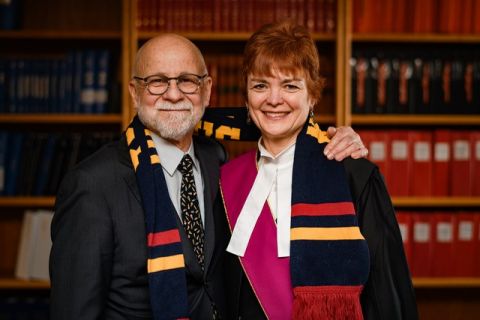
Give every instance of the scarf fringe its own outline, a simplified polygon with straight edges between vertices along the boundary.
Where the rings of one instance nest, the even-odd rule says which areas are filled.
[[[299,320],[319,319],[326,320],[363,320],[362,310],[359,297],[363,286],[329,286],[325,287],[300,287],[294,288],[294,297],[292,319]]]

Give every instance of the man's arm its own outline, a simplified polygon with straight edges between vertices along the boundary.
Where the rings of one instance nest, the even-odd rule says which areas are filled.
[[[50,258],[51,296],[50,307],[52,320],[75,319],[101,319],[104,315],[104,311],[110,279],[112,259],[113,242],[112,227],[106,202],[98,188],[98,184],[90,174],[77,170],[69,174],[63,182],[57,197],[54,216],[51,227],[51,234],[53,243]]]
[[[327,130],[327,135],[330,139],[330,141],[324,149],[324,153],[330,160],[334,159],[338,161],[341,161],[348,157],[355,159],[366,158],[368,154],[368,149],[364,145],[362,141],[360,136],[350,127],[346,127],[342,126],[337,128],[333,127],[329,127]]]

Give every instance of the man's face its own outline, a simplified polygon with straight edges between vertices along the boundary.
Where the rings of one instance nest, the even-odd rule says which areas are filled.
[[[204,110],[209,102],[211,87],[211,78],[207,77],[198,81],[198,89],[192,93],[184,93],[178,88],[176,79],[168,81],[169,86],[166,92],[161,95],[151,94],[142,80],[132,80],[130,88],[139,117],[145,126],[167,140],[180,141],[190,138],[194,128],[203,115]],[[141,66],[135,76],[142,78],[150,77],[153,75],[170,78],[178,77],[187,74],[195,74],[203,77],[205,73],[197,56],[186,46],[172,44],[163,47],[159,46],[149,48],[143,53]],[[154,91],[151,87],[150,83],[150,91]]]

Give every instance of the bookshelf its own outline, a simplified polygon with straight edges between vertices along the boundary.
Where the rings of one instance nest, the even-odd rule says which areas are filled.
[[[346,66],[350,66],[350,58],[372,49],[372,57],[382,58],[390,54],[395,57],[406,59],[403,53],[411,51],[433,51],[432,55],[441,50],[450,51],[444,56],[454,55],[459,49],[477,51],[480,47],[480,38],[478,34],[478,18],[480,11],[471,9],[475,1],[399,1],[353,0],[345,2],[346,30],[344,40],[347,53],[343,62]],[[478,294],[479,278],[465,277],[414,277],[413,281],[417,296],[420,319],[475,319],[480,309],[480,295]],[[456,131],[479,130],[480,124],[478,104],[476,114],[435,113],[423,114],[393,114],[369,112],[357,114],[353,99],[347,98],[343,105],[345,112],[344,124],[353,126],[357,130],[365,129],[383,133],[392,130],[406,130],[433,131],[438,128]],[[476,196],[450,196],[393,196],[392,201],[398,211],[417,211],[426,214],[432,214],[438,212],[450,212],[455,215],[457,211],[476,212],[480,209],[480,198]],[[347,97],[351,97],[357,87],[351,87],[356,76],[351,67],[344,69],[344,86]],[[385,28],[380,26],[389,19],[384,17],[388,17],[395,23]],[[458,15],[458,6],[470,7],[464,11]],[[449,263],[453,264],[458,257],[454,253]],[[456,30],[451,22],[456,19],[459,26]],[[374,51],[388,49],[383,56]],[[411,9],[405,14],[404,7]],[[447,6],[453,6],[448,10],[443,10]],[[442,14],[442,18],[431,18]],[[466,28],[466,21],[470,21],[470,25]],[[414,20],[406,23],[408,17]],[[435,59],[426,54],[427,59]],[[440,24],[448,25],[449,30]]]
[[[19,53],[23,55],[33,50],[45,55],[57,54],[71,48],[99,47],[105,45],[115,52],[117,59],[115,66],[115,79],[119,84],[118,100],[119,107],[117,112],[109,114],[62,114],[58,113],[0,114],[0,125],[9,128],[60,128],[64,125],[81,128],[107,127],[111,130],[119,132],[129,123],[133,113],[127,86],[135,53],[140,45],[161,31],[138,27],[139,6],[149,1],[135,0],[109,0],[101,2],[90,0],[81,2],[73,1],[48,0],[42,6],[33,0],[25,0],[24,19],[29,19],[23,29],[12,31],[0,31],[0,41],[9,45],[5,54]],[[352,110],[352,72],[348,65],[356,47],[394,46],[400,48],[415,46],[423,48],[449,46],[480,48],[480,37],[478,33],[400,32],[354,32],[354,2],[368,2],[364,0],[337,0],[335,12],[335,29],[327,31],[316,31],[312,33],[321,53],[325,56],[332,68],[327,76],[329,85],[326,105],[320,106],[317,112],[317,120],[323,125],[350,125],[356,129],[363,128],[382,130],[389,128],[405,129],[410,126],[423,129],[431,129],[437,126],[462,130],[480,127],[480,114],[355,114]],[[422,318],[428,319],[432,308],[441,308],[438,302],[455,296],[461,291],[480,287],[480,278],[414,278],[414,285],[419,293],[419,302]],[[241,55],[245,42],[251,34],[252,30],[202,31],[184,28],[173,28],[168,32],[176,32],[194,41],[207,56]],[[22,212],[29,208],[53,208],[54,196],[0,196],[0,229],[14,228],[9,232],[13,240],[17,238]],[[436,197],[394,196],[393,201],[396,208],[403,209],[417,208],[437,210],[448,210],[457,209],[480,210],[480,196],[455,197],[451,196]],[[12,243],[0,242],[0,251],[9,252],[11,257],[0,264],[0,290],[48,290],[48,283],[18,281],[13,279],[15,249],[11,247]],[[226,146],[234,156],[252,145],[237,147],[232,144]],[[480,305],[480,295],[474,291],[470,297]],[[455,308],[461,308],[463,301],[455,300]],[[469,304],[468,310],[480,311],[480,307],[474,308]],[[186,1],[179,1],[179,8],[184,8]],[[175,1],[166,0],[161,3],[174,4]],[[464,318],[473,318],[473,311]],[[437,292],[429,298],[432,291]]]
[[[23,25],[17,30],[0,30],[0,40],[2,47],[0,58],[7,62],[13,59],[42,59],[47,62],[64,57],[68,52],[88,49],[97,50],[108,50],[110,57],[109,81],[112,86],[109,90],[110,103],[113,108],[104,113],[58,112],[11,112],[0,107],[0,126],[3,131],[27,134],[34,132],[65,135],[71,130],[83,135],[98,130],[119,134],[129,121],[128,115],[125,111],[128,107],[128,88],[123,88],[119,85],[113,90],[113,85],[123,83],[129,78],[129,47],[125,46],[128,36],[128,26],[124,26],[124,11],[129,12],[122,5],[122,1],[108,0],[100,2],[89,0],[80,2],[76,1],[50,0],[39,2],[32,0],[22,0],[21,20]],[[52,209],[55,201],[53,194],[36,196],[30,195],[0,195],[0,249],[2,256],[0,263],[0,294],[2,298],[1,305],[6,306],[5,297],[9,296],[20,301],[27,299],[39,300],[48,296],[49,281],[22,280],[14,278],[15,267],[24,210],[37,209]]]

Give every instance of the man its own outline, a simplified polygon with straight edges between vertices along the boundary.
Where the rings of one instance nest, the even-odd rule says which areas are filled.
[[[227,233],[219,218],[213,215],[212,205],[218,194],[219,166],[225,161],[225,154],[218,143],[207,138],[192,137],[194,128],[209,103],[212,82],[199,49],[188,40],[178,35],[166,34],[152,39],[143,45],[137,53],[129,89],[138,114],[120,141],[109,144],[80,164],[65,177],[58,192],[52,228],[52,248],[50,260],[51,290],[51,319],[138,319],[143,318],[168,319],[181,318],[202,319],[225,318],[226,311],[222,279],[222,257],[225,250]],[[350,154],[354,157],[366,156],[366,151],[358,137],[350,128],[343,128],[332,141],[337,145],[330,145],[329,155],[339,160]],[[193,175],[185,173],[180,167],[187,153],[193,161]],[[191,217],[191,203],[195,203],[197,217]],[[196,192],[181,192],[194,184]],[[184,198],[196,193],[195,201]],[[183,182],[186,176],[190,177],[189,184]]]

